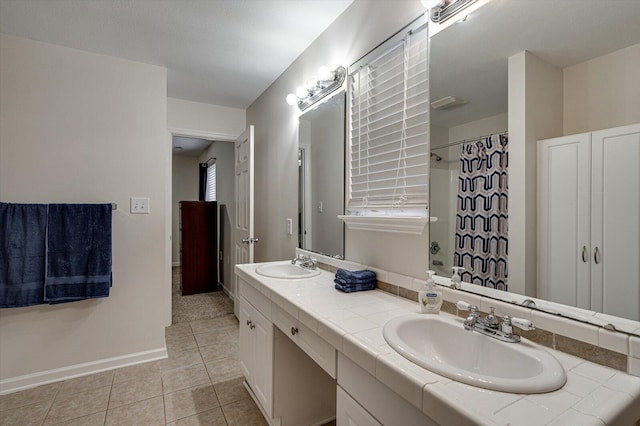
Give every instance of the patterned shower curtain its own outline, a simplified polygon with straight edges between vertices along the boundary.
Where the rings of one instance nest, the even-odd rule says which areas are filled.
[[[493,135],[461,146],[460,169],[458,186],[454,265],[463,267],[465,271],[460,274],[463,281],[507,291],[507,251],[508,241],[507,237],[508,165],[508,137],[504,135]]]

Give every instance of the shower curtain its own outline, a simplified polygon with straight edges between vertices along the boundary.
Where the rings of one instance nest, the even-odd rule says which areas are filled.
[[[503,134],[497,134],[461,146],[460,169],[458,185],[454,265],[463,267],[465,271],[460,274],[463,281],[507,291],[507,251],[508,241],[507,237],[508,165],[508,137]]]

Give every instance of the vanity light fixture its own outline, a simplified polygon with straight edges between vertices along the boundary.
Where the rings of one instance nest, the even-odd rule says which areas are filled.
[[[311,106],[315,103],[334,91],[341,87],[345,79],[346,74],[346,70],[344,66],[340,66],[332,71],[328,67],[324,66],[319,69],[318,74],[316,79],[308,81],[306,86],[301,86],[296,89],[296,93],[288,94],[285,101],[290,105],[297,105],[300,110],[303,111]]]
[[[452,17],[477,1],[478,0],[443,0],[433,6],[433,1],[427,0],[422,0],[423,5],[429,9],[431,21],[435,23],[442,23]]]

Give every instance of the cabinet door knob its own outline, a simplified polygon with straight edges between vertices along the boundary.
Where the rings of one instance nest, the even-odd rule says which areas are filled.
[[[298,332],[298,328],[296,327],[291,327],[291,333],[292,335],[296,335]]]
[[[246,323],[246,325],[251,327],[252,323],[252,322],[251,320],[247,320]]]
[[[583,246],[582,251],[582,259],[583,263],[587,263],[588,261],[588,255],[586,246]]]

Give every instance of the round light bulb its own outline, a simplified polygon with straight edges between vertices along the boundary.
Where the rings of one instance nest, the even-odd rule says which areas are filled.
[[[296,96],[299,98],[303,98],[307,96],[308,92],[308,90],[303,86],[299,86],[296,90]]]
[[[324,81],[329,80],[333,78],[333,72],[327,66],[323,66],[319,68],[318,73],[318,79]]]
[[[295,106],[298,102],[298,98],[295,94],[291,93],[286,96],[286,101],[288,105]]]
[[[441,0],[421,0],[422,5],[426,8],[428,9],[432,9],[434,7],[443,3]]]

